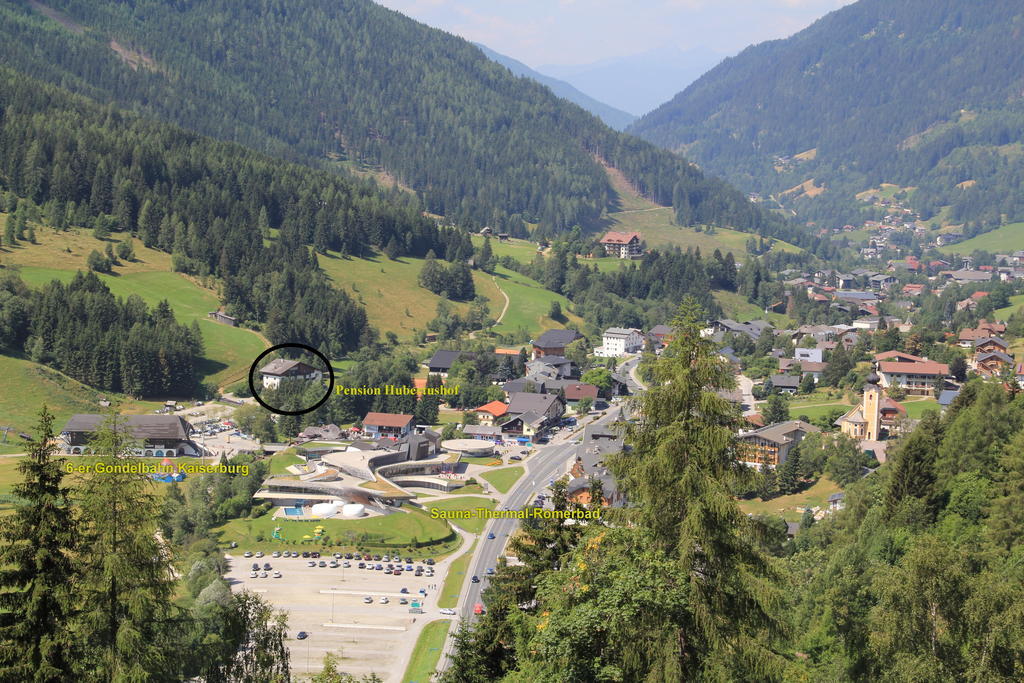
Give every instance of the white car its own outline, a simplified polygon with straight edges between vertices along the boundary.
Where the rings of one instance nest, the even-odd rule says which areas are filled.
[[[382,604],[387,604],[390,602],[389,601],[388,597],[384,596],[380,598],[379,603]]]
[[[366,604],[372,604],[373,602],[373,598],[369,596],[365,596],[367,597],[364,597],[363,602]]]
[[[444,608],[440,609],[440,614],[445,615],[455,615],[456,611],[454,609],[448,608]]]
[[[281,572],[277,570],[276,569],[273,573],[273,578],[281,578],[282,576]]]

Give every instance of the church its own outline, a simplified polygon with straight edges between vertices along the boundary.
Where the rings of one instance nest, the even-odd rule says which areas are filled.
[[[866,379],[861,404],[852,408],[844,415],[835,421],[834,425],[839,427],[842,433],[859,441],[880,441],[899,430],[900,420],[906,416],[906,409],[898,402],[886,396],[883,389],[879,384],[879,376],[873,371]]]

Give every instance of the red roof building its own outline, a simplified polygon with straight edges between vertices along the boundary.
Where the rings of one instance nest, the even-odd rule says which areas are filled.
[[[610,231],[600,240],[600,244],[604,247],[607,255],[622,258],[632,258],[638,256],[642,253],[641,248],[641,234],[637,232],[622,232]]]
[[[503,402],[495,400],[490,402],[475,409],[478,418],[481,424],[490,426],[493,425],[495,420],[508,412],[508,406]]]

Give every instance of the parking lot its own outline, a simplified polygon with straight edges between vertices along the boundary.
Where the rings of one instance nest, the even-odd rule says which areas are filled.
[[[422,566],[425,573],[419,577],[405,570],[398,576],[385,574],[383,570],[358,569],[358,559],[347,560],[350,566],[329,567],[319,567],[321,560],[329,565],[334,558],[328,553],[316,559],[299,557],[275,558],[268,554],[263,557],[228,556],[230,569],[227,576],[234,590],[249,590],[259,594],[276,607],[288,613],[288,632],[292,671],[299,676],[319,671],[325,653],[330,652],[339,657],[339,670],[358,676],[374,671],[386,681],[400,681],[420,630],[425,623],[442,616],[434,603],[450,561],[437,562],[433,577],[427,575],[428,564],[413,561],[413,567]],[[266,578],[250,577],[253,563],[259,563],[261,574],[266,563],[271,565]],[[410,613],[413,600],[420,600],[423,614]],[[368,564],[388,566],[382,559]],[[301,630],[309,635],[303,639],[296,638]],[[373,598],[370,604],[363,601],[368,597]],[[309,567],[310,560],[318,566]],[[282,575],[274,579],[275,571]],[[410,603],[401,605],[404,598]]]

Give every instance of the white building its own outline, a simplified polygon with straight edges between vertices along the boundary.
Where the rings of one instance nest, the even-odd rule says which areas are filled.
[[[319,381],[323,374],[320,370],[300,361],[281,359],[275,359],[260,369],[263,387],[270,389],[277,389],[282,381],[301,380],[312,380]]]
[[[643,336],[640,330],[614,327],[608,329],[603,333],[601,349],[594,351],[605,357],[616,357],[642,350],[644,341]]]

